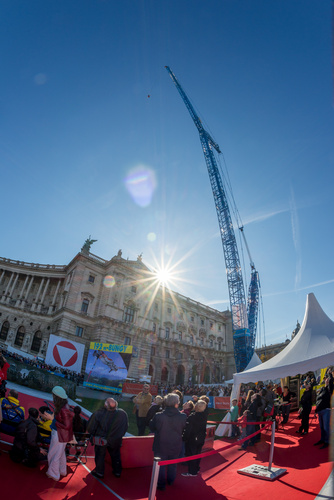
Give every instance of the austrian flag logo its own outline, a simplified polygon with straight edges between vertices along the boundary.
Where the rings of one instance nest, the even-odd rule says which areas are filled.
[[[57,335],[51,334],[45,360],[47,364],[56,365],[71,371],[80,372],[81,370],[85,346],[85,344],[72,341]]]
[[[73,366],[77,362],[78,356],[78,352],[75,346],[71,342],[67,341],[60,341],[54,346],[53,351],[53,356],[55,361],[61,366],[65,367],[65,368]]]

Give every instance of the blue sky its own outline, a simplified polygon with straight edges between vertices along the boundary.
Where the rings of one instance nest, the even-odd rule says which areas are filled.
[[[164,66],[169,64],[190,97],[199,114],[223,152],[238,209],[244,224],[248,243],[261,279],[265,330],[262,324],[259,344],[284,341],[303,316],[307,293],[313,292],[326,313],[334,320],[333,217],[334,144],[333,139],[332,8],[330,0],[271,0],[142,1],[138,0],[2,1],[0,23],[1,68],[0,117],[1,122],[0,153],[2,216],[1,256],[31,262],[66,264],[75,256],[89,235],[98,240],[90,250],[108,260],[122,248],[124,258],[134,259],[143,252],[143,262],[151,266],[155,259],[176,263],[184,281],[172,284],[172,289],[221,311],[229,307],[224,258],[212,193],[197,131]],[[151,183],[139,199],[126,187],[140,185],[144,173]],[[250,273],[246,257],[245,281]]]

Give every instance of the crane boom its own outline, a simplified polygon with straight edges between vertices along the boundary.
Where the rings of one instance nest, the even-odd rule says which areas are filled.
[[[254,348],[248,325],[248,318],[243,280],[238,250],[230,212],[222,180],[217,164],[213,149],[221,153],[219,146],[204,128],[201,121],[176,77],[170,68],[166,65],[167,70],[182,98],[198,130],[211,184],[219,225],[224,254],[232,319],[233,340],[234,346],[234,353],[237,371],[239,372],[245,369],[253,353]]]

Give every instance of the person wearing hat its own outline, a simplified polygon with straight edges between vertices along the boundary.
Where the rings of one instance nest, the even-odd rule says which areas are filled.
[[[56,481],[60,480],[60,476],[66,476],[67,470],[65,449],[67,443],[73,439],[73,417],[69,407],[65,390],[60,386],[55,386],[52,390],[54,406],[54,418],[51,427],[51,441],[48,456],[48,468],[46,475],[50,478]]]

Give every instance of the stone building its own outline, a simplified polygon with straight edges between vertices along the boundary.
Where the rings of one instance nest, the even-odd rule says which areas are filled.
[[[177,293],[171,292],[157,281],[155,276],[142,261],[141,256],[134,261],[122,258],[121,251],[109,261],[92,254],[89,245],[84,246],[68,265],[45,265],[0,258],[0,345],[25,355],[45,358],[50,334],[86,344],[82,368],[85,367],[90,342],[133,345],[133,353],[128,374],[129,378],[137,379],[144,375],[151,375],[154,382],[183,383],[219,383],[230,378],[235,370],[232,335],[231,316],[229,311],[220,312]]]

